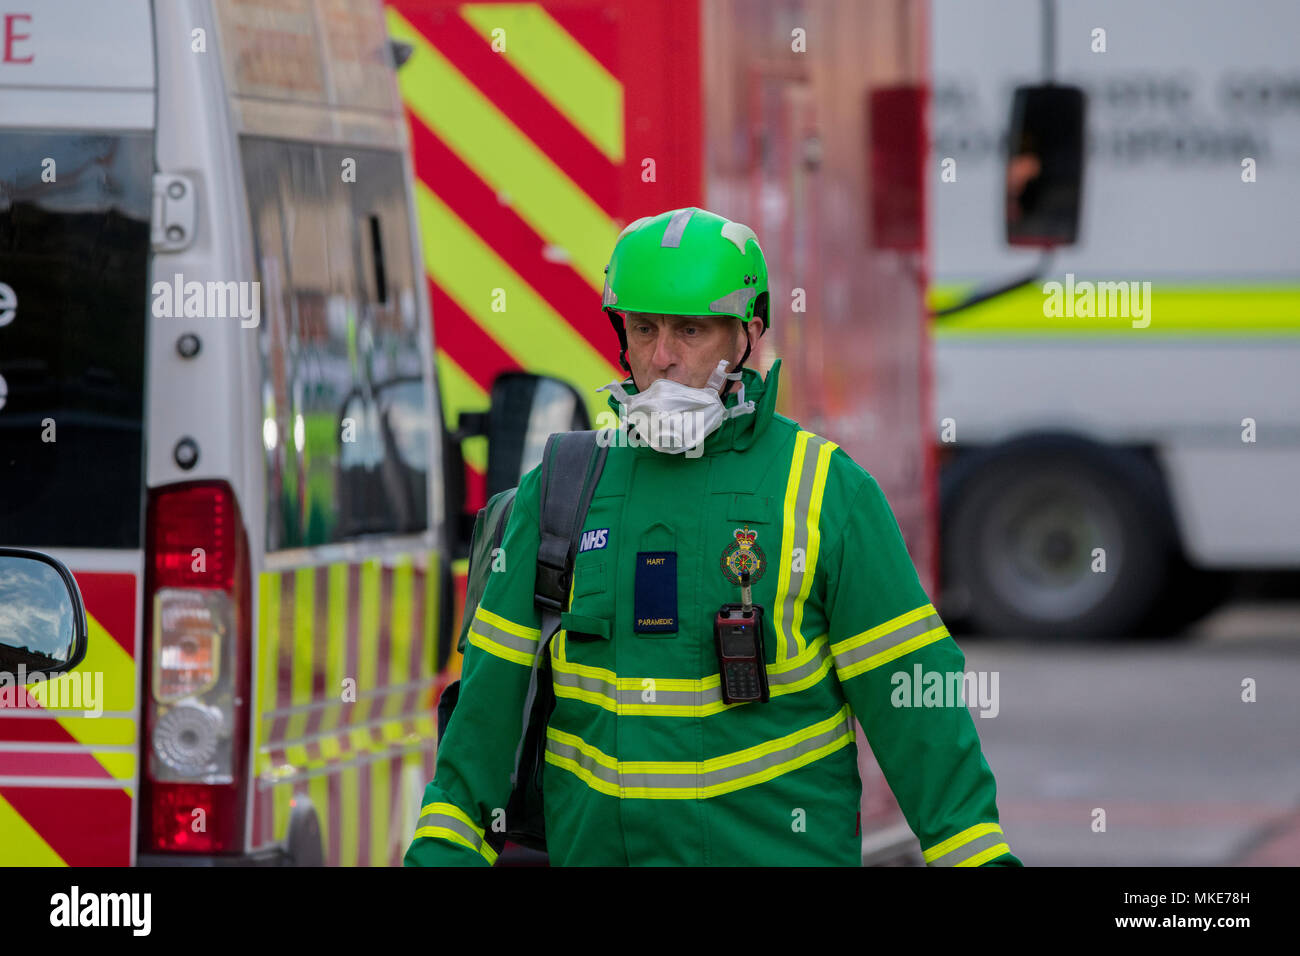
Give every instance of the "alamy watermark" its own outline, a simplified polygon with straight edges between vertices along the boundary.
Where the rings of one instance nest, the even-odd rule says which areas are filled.
[[[1135,328],[1147,328],[1151,321],[1151,282],[1122,281],[1116,282],[1100,282],[1084,281],[1076,283],[1074,273],[1067,273],[1065,283],[1051,281],[1044,284],[1042,290],[1044,296],[1043,315],[1047,317],[1116,317],[1132,319],[1131,325]]]
[[[1000,709],[998,698],[999,671],[946,672],[925,671],[919,663],[914,665],[912,671],[896,671],[891,676],[891,683],[894,687],[890,697],[891,705],[898,708],[911,707],[940,707],[975,706],[979,708],[981,717],[996,717]]]
[[[0,672],[0,713],[8,709],[33,708],[28,701],[29,696],[36,701],[36,706],[50,710],[82,710],[85,717],[100,717],[103,713],[103,692],[104,674],[100,671],[80,671],[51,677],[40,671],[27,671],[25,665],[20,664],[14,673]],[[21,692],[25,686],[28,692]]]
[[[703,443],[707,435],[694,412],[648,412],[639,410],[628,414],[625,406],[620,406],[619,414],[606,410],[597,414],[597,443],[603,447],[654,447],[666,450],[683,449],[685,458],[699,458],[703,453]]]
[[[256,328],[260,321],[260,282],[232,281],[185,281],[183,274],[175,273],[172,282],[158,281],[152,285],[152,315],[161,318],[239,318],[242,328]]]

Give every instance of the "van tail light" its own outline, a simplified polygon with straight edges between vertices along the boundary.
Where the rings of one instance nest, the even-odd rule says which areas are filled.
[[[247,540],[234,492],[226,482],[203,482],[169,486],[151,492],[148,505],[144,701],[145,723],[142,750],[141,852],[236,853],[242,851],[245,826],[251,649],[251,588]]]

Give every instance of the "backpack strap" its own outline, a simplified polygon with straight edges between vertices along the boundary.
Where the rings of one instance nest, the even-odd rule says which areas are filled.
[[[550,613],[558,630],[558,614],[566,608],[579,534],[603,468],[607,447],[597,441],[598,432],[593,431],[555,433],[548,438],[541,466],[539,510],[540,535],[535,583],[535,602],[542,611],[544,622]],[[551,636],[543,626],[543,641]]]
[[[541,465],[539,500],[539,519],[540,533],[535,581],[535,602],[541,613],[542,627],[523,708],[523,729],[517,750],[512,785],[516,781],[537,693],[537,673],[546,659],[549,643],[559,628],[560,614],[566,607],[580,532],[604,466],[609,444],[600,442],[596,431],[557,432],[548,438]]]

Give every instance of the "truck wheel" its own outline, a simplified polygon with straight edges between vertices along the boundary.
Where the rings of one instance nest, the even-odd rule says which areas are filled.
[[[970,622],[985,633],[1057,639],[1128,636],[1143,620],[1161,592],[1169,560],[1170,534],[1158,478],[1141,460],[1075,438],[1014,443],[971,462],[945,511],[944,555],[947,573],[965,598]]]

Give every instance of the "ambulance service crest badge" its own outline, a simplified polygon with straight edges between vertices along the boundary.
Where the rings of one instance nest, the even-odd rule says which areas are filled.
[[[750,576],[750,584],[756,583],[761,577],[765,569],[766,563],[764,552],[756,542],[757,532],[746,527],[734,529],[734,542],[725,547],[720,560],[721,570],[728,580],[737,585],[741,583],[740,574],[747,571]]]

